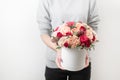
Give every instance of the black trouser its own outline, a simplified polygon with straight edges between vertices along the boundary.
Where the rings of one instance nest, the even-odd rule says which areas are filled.
[[[84,68],[83,70],[77,71],[71,71],[63,70],[56,68],[48,68],[46,65],[45,75],[45,79],[48,80],[67,80],[67,76],[68,76],[68,80],[90,80],[91,70],[91,62],[88,67]]]

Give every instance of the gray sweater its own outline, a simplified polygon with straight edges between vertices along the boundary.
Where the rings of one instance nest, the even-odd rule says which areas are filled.
[[[42,34],[46,34],[51,35],[51,30],[58,26],[59,24],[60,26],[63,22],[70,21],[81,21],[87,23],[89,25],[97,32],[97,27],[99,20],[98,12],[97,11],[96,0],[40,0],[39,3],[39,5],[37,13],[37,22],[39,26],[40,34],[40,35]],[[46,65],[49,67],[54,68],[58,68],[55,62],[56,52],[51,49],[48,47],[47,46],[46,53],[46,63],[47,61]]]

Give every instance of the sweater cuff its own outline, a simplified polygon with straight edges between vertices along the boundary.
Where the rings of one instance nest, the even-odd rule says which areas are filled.
[[[51,30],[49,25],[45,24],[43,25],[39,24],[38,28],[39,26],[40,35],[45,34],[51,35],[49,34],[51,34]]]

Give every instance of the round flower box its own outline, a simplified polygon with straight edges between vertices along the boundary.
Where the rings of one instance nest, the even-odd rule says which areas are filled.
[[[62,63],[61,64],[62,66],[65,70],[74,71],[82,70],[85,66],[86,53],[87,53],[85,49],[75,48],[70,48],[62,47],[61,51],[62,49],[61,53]]]

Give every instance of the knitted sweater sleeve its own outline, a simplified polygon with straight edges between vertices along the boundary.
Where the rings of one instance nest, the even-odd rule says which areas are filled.
[[[51,22],[50,16],[49,5],[47,1],[48,0],[39,0],[39,3],[37,11],[37,14],[36,18],[37,16],[37,21],[40,32],[40,36],[42,34],[48,34],[49,35],[51,30],[51,26],[50,22]]]
[[[90,0],[89,4],[90,2],[89,7],[88,21],[88,25],[92,27],[97,33],[98,30],[98,23],[100,20],[98,12],[98,9],[96,3],[97,5],[96,0]]]

